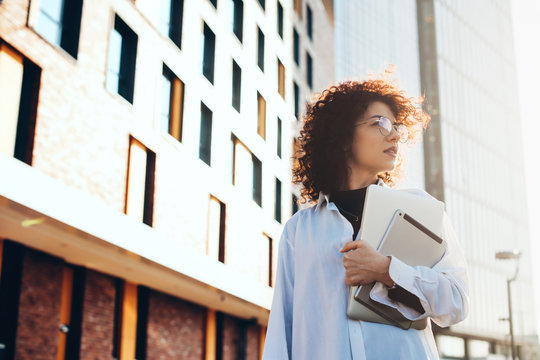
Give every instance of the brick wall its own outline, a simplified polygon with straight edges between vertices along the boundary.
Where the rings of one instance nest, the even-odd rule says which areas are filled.
[[[36,360],[43,359],[56,359],[59,328],[63,262],[57,258],[26,248],[24,257],[22,274],[17,333],[15,348],[15,359],[22,359]]]
[[[147,336],[147,359],[183,359],[187,360],[194,359],[203,359],[205,343],[206,309],[191,303],[160,293],[154,291],[150,291],[149,298],[149,302]]]
[[[245,347],[245,360],[259,360],[259,326],[254,324],[246,325],[244,320],[225,314],[223,317],[223,328],[222,353],[222,360],[237,360],[240,351],[242,327],[246,326],[246,336],[244,345]]]
[[[83,305],[83,315],[82,319],[80,360],[89,360],[110,359],[112,354],[114,319],[115,293],[115,285],[114,278],[91,270],[87,270],[86,275],[86,281]]]

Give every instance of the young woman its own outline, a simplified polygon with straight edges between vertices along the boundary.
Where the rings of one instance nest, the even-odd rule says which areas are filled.
[[[371,183],[394,188],[401,163],[400,145],[416,139],[415,135],[429,124],[430,116],[414,105],[415,99],[409,98],[389,81],[380,79],[361,82],[348,81],[326,89],[308,108],[299,139],[299,150],[295,155],[297,161],[293,170],[294,182],[302,184],[302,197],[317,204],[297,212],[285,224],[279,245],[275,288],[262,359],[329,360],[368,359],[439,359],[430,324],[423,330],[406,330],[390,325],[348,319],[346,314],[349,286],[376,283],[370,295],[372,299],[395,308],[411,321],[429,317],[442,328],[462,321],[468,314],[468,285],[466,263],[446,211],[444,216],[442,237],[449,243],[443,257],[434,267],[410,266],[393,256],[383,256],[361,239],[357,239],[366,189]],[[420,189],[401,189],[422,196],[432,196]]]

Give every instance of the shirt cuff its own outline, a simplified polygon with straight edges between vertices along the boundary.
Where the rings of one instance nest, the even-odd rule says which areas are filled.
[[[388,289],[382,282],[376,282],[370,292],[370,298],[373,300],[396,309],[402,313],[408,320],[416,320],[425,316],[426,312],[420,313],[412,308],[392,300],[388,296]],[[415,277],[415,272],[414,268],[406,264],[394,256],[390,256],[391,260],[389,268],[389,275],[395,283],[411,293],[413,293]]]

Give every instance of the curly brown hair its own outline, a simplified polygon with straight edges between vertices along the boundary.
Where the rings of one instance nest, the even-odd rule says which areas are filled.
[[[401,90],[390,81],[386,79],[370,79],[362,82],[356,81],[346,81],[331,86],[315,96],[315,100],[306,105],[306,112],[303,118],[304,124],[297,141],[297,148],[294,152],[293,183],[303,185],[301,190],[302,204],[307,201],[316,202],[320,191],[327,193],[338,190],[346,182],[348,175],[348,170],[346,162],[346,150],[353,141],[353,124],[358,118],[363,116],[368,107],[372,102],[381,101],[390,107],[398,123],[404,124],[409,132],[409,144],[417,141],[417,133],[426,128],[430,120],[430,116],[414,104],[422,104],[424,97],[407,97],[405,91]],[[397,159],[396,166],[391,170],[376,175],[391,187],[395,186],[394,179],[398,179],[403,158],[400,152]]]

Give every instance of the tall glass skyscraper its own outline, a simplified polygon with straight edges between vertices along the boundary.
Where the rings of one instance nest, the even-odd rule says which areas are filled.
[[[472,2],[448,0],[368,1],[337,0],[335,4],[336,72],[338,79],[365,78],[369,71],[382,72],[388,63],[396,65],[395,75],[411,97],[426,94],[426,109],[433,118],[421,144],[411,151],[405,185],[420,186],[445,203],[468,260],[470,280],[470,315],[465,321],[447,329],[434,328],[442,358],[463,359],[510,355],[506,280],[514,275],[515,261],[495,260],[495,253],[502,250],[519,249],[522,254],[519,260],[519,275],[512,285],[513,321],[517,352],[521,359],[536,358],[538,342],[535,315],[530,245],[527,218],[523,155],[521,143],[521,122],[519,113],[510,0]]]

